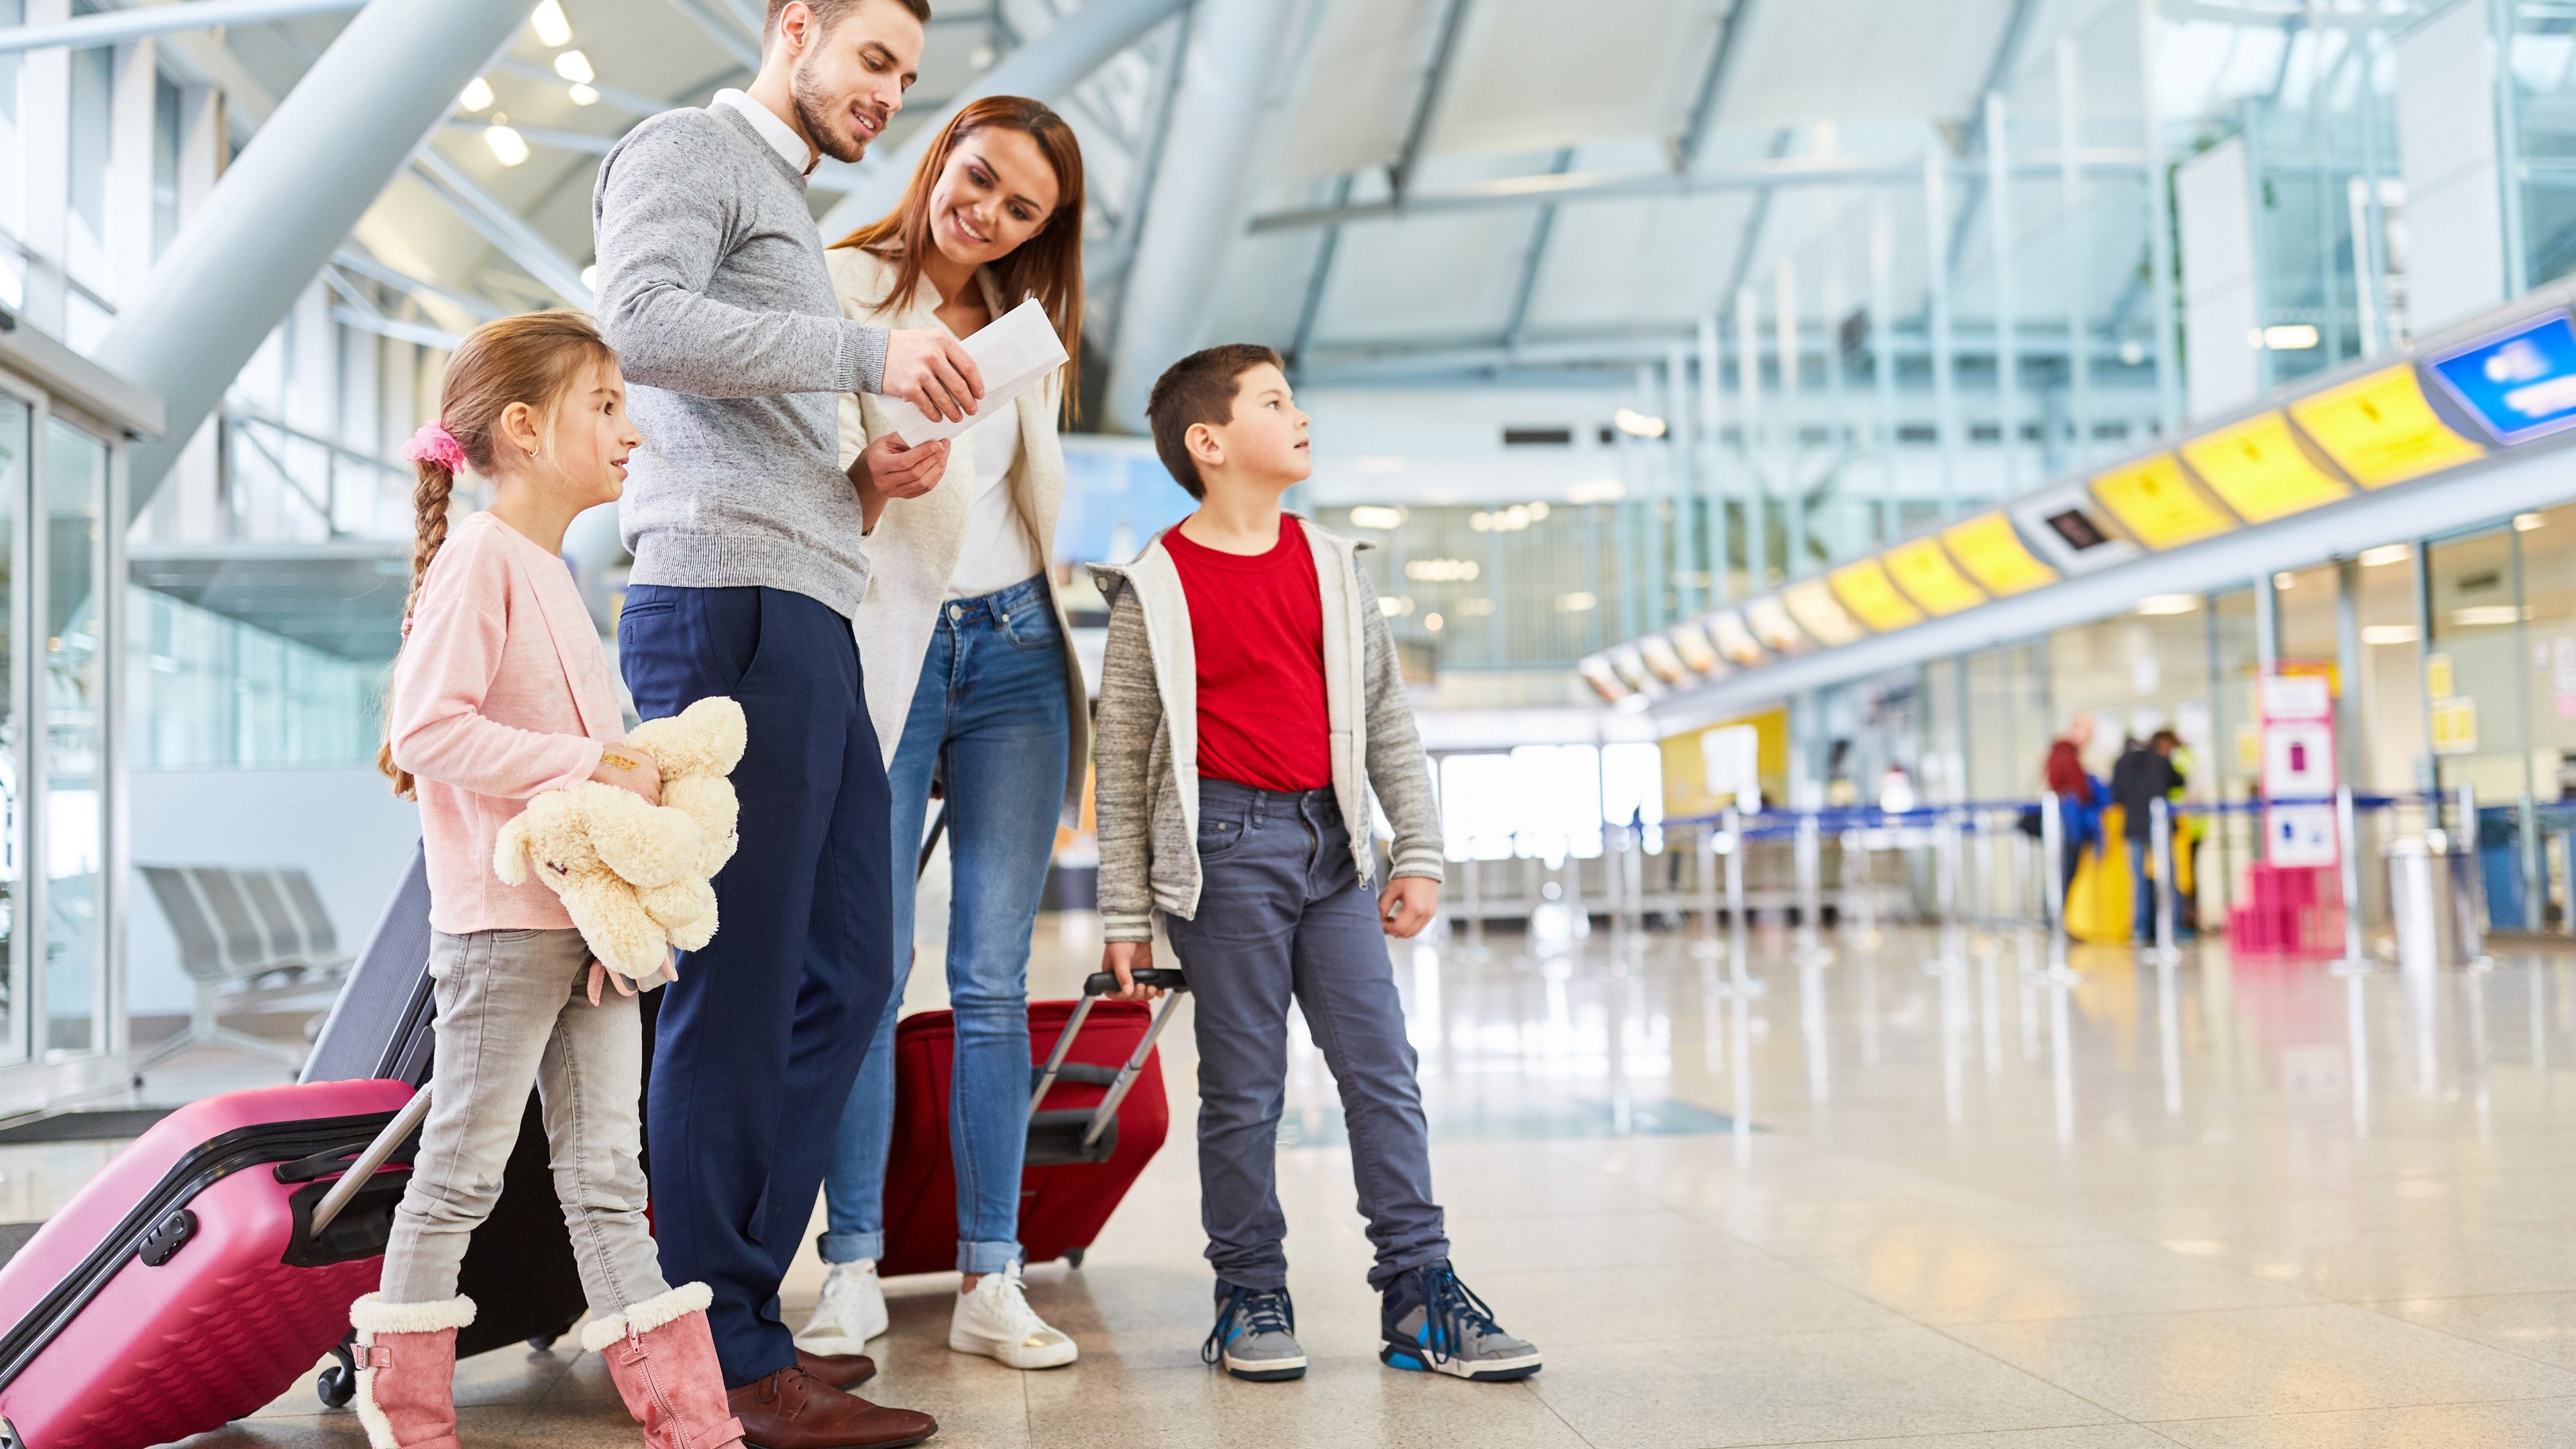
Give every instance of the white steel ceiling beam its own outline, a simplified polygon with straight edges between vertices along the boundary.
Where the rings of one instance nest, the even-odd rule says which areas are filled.
[[[484,70],[527,20],[528,0],[373,0],[346,26],[246,147],[107,332],[94,354],[99,362],[164,397],[169,430],[132,450],[130,508],[139,514],[235,377],[344,241],[361,216],[449,110],[465,83]]]
[[[581,279],[580,268],[560,253],[517,213],[494,198],[432,146],[423,146],[413,161],[413,169],[455,212],[506,257],[562,299],[586,311],[594,305],[593,292]]]
[[[310,15],[353,12],[362,8],[368,0],[195,0],[191,3],[155,5],[79,17],[63,22],[0,28],[0,55],[49,48],[89,48],[187,31],[267,23]]]

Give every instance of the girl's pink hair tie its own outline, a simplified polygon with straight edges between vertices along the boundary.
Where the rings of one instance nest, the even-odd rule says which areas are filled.
[[[438,421],[434,420],[423,425],[410,439],[403,453],[407,460],[415,462],[434,462],[453,475],[466,471],[467,461],[463,445]]]

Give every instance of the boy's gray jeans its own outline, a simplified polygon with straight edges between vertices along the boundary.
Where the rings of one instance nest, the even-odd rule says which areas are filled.
[[[669,1291],[647,1223],[647,1186],[639,1161],[642,1048],[639,1000],[604,986],[600,1005],[589,1004],[585,988],[590,952],[576,929],[434,934],[429,965],[437,1011],[431,1109],[385,1254],[381,1293],[389,1303],[418,1303],[452,1298],[470,1234],[484,1222],[501,1191],[503,1171],[519,1133],[531,1085],[539,1091],[554,1175],[587,1301],[594,1315],[612,1315]]]
[[[1222,1281],[1251,1289],[1286,1286],[1285,1221],[1276,1192],[1277,1129],[1283,1112],[1289,1003],[1293,994],[1336,1081],[1348,1130],[1361,1211],[1377,1258],[1368,1280],[1381,1290],[1405,1270],[1448,1257],[1443,1211],[1433,1199],[1424,1111],[1375,894],[1356,874],[1350,843],[1332,789],[1285,794],[1203,778],[1197,840],[1204,882],[1195,920],[1166,919],[1166,932],[1190,982],[1199,1055],[1199,1150],[1207,1255]]]

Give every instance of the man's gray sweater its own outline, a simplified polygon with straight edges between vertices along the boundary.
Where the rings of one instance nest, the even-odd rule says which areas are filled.
[[[801,177],[742,117],[720,109],[679,109],[650,118],[629,133],[601,164],[594,196],[598,322],[622,361],[643,446],[632,457],[621,521],[637,584],[691,587],[767,586],[805,594],[848,616],[855,613],[868,587],[861,505],[838,460],[838,395],[881,387],[888,333],[842,317]]]

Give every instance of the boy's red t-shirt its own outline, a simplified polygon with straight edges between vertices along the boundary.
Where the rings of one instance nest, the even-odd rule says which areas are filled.
[[[1196,654],[1199,768],[1201,775],[1270,791],[1299,792],[1333,785],[1319,584],[1313,552],[1295,518],[1282,514],[1277,545],[1261,555],[1233,555],[1193,543],[1174,527],[1161,540],[1179,573],[1189,607]]]

